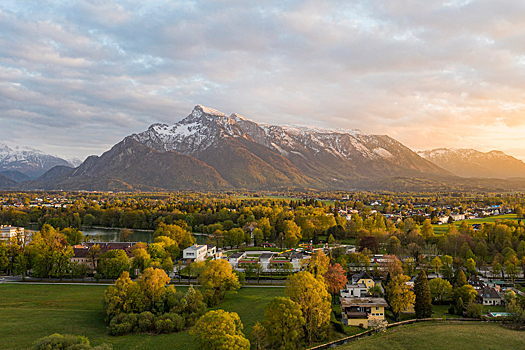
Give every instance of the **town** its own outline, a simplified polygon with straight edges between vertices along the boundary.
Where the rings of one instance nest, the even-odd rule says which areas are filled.
[[[259,295],[275,295],[275,287],[282,292],[260,310],[274,307],[289,308],[300,315],[297,331],[273,329],[268,315],[254,323],[248,337],[261,348],[303,347],[373,331],[380,332],[399,323],[415,320],[475,319],[512,324],[518,327],[524,321],[525,245],[525,226],[522,222],[525,198],[515,195],[461,195],[370,193],[282,193],[187,193],[173,194],[3,192],[0,196],[2,205],[0,212],[0,270],[5,274],[0,279],[5,284],[34,286],[26,283],[116,284],[105,292],[108,334],[117,335],[140,333],[127,316],[139,311],[152,313],[148,332],[177,334],[197,325],[197,315],[205,315],[206,306],[221,306],[234,291],[250,290]],[[201,301],[195,307],[200,311],[187,321],[178,320],[188,316],[182,308],[175,314],[148,305],[147,296],[143,307],[127,309],[112,303],[109,293],[117,293],[122,283],[142,285],[144,278],[162,281],[158,287],[167,298],[169,285],[189,291],[176,298],[185,303],[197,293]],[[309,306],[297,296],[301,285],[307,293],[317,293],[316,307],[326,313],[313,328],[300,320],[309,320]],[[119,230],[116,237],[105,240],[87,233],[92,228]],[[149,237],[146,242],[135,240],[137,230]],[[212,278],[219,273],[228,277],[222,281]],[[174,326],[166,326],[164,320],[169,318]]]

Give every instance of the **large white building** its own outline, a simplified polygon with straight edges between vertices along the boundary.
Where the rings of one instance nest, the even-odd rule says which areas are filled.
[[[193,259],[196,261],[201,261],[206,259],[208,252],[208,246],[206,245],[200,245],[194,244],[194,245],[187,248],[183,250],[183,259]]]
[[[12,226],[4,225],[0,225],[0,241],[7,241],[11,238],[17,236],[17,232],[24,233],[24,228],[20,228]]]

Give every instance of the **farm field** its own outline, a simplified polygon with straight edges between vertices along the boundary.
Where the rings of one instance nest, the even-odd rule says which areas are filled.
[[[379,350],[383,349],[394,350],[400,350],[423,349],[427,350],[440,349],[460,349],[464,350],[493,349],[491,350],[521,349],[525,349],[525,338],[522,332],[510,330],[502,327],[497,324],[478,323],[458,324],[446,324],[424,323],[406,326],[402,326],[391,329],[384,333],[365,338],[340,347],[339,350]]]
[[[160,349],[167,348],[181,350],[193,350],[198,348],[188,332],[160,335],[133,335],[114,337],[106,334],[102,304],[103,293],[107,286],[86,285],[44,285],[0,284],[0,318],[2,322],[0,329],[0,349],[29,349],[36,339],[55,333],[82,335],[87,336],[93,345],[104,343],[112,344],[115,350],[124,349]],[[226,301],[220,304],[218,308],[239,313],[244,327],[244,333],[249,339],[252,327],[258,321],[263,320],[264,308],[272,298],[283,295],[284,290],[280,288],[243,288],[238,293],[228,295]],[[181,291],[186,291],[188,287],[175,287]]]

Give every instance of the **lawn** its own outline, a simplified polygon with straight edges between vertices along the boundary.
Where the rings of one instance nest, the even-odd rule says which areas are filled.
[[[460,324],[423,323],[406,326],[402,326],[391,329],[384,333],[361,339],[339,348],[341,350],[371,350],[378,349],[399,350],[424,349],[428,350],[439,349],[457,349],[468,350],[491,349],[495,350],[504,349],[525,349],[525,337],[523,332],[510,330],[493,323],[479,323]]]
[[[504,215],[499,215],[476,219],[465,220],[469,225],[487,223],[492,223],[498,220],[518,220],[516,214],[508,214]],[[433,224],[434,233],[439,236],[445,234],[448,228],[448,224],[437,225],[439,224]],[[456,227],[458,228],[462,221],[456,221]]]
[[[0,284],[0,320],[2,320],[0,330],[0,349],[28,349],[35,340],[44,336],[55,333],[82,335],[86,336],[90,339],[92,344],[97,345],[103,342],[113,344],[114,350],[125,349],[160,349],[167,348],[185,350],[198,349],[191,336],[186,332],[164,335],[131,335],[119,337],[113,337],[106,334],[106,328],[103,318],[102,303],[103,293],[107,286]],[[250,338],[251,329],[256,322],[263,319],[264,308],[272,298],[283,295],[283,288],[263,288],[244,288],[235,294],[228,295],[226,301],[220,304],[218,308],[237,312],[241,318],[244,326],[244,333]],[[177,290],[186,291],[187,287],[177,287]]]

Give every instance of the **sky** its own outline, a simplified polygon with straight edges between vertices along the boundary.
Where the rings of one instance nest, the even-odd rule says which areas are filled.
[[[525,161],[525,0],[450,0],[290,1],[286,0],[196,1],[91,1],[1,0],[0,8],[0,142],[30,146],[66,158],[99,155],[130,134],[142,131],[155,122],[172,124],[184,118],[198,104],[217,109],[227,114],[237,113],[255,121],[273,124],[301,124],[321,127],[359,129],[370,134],[387,134],[416,151],[441,147],[472,148],[482,151],[501,150]]]

